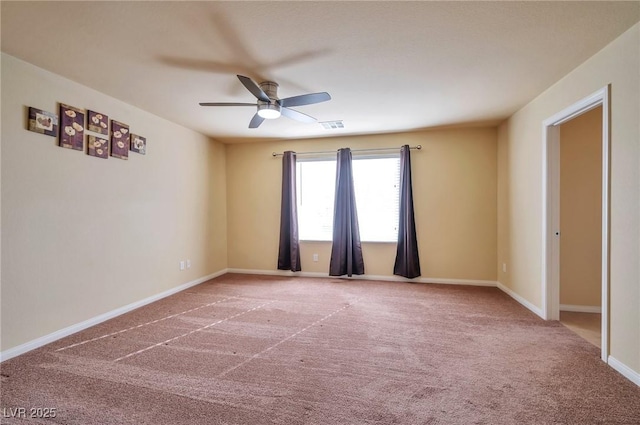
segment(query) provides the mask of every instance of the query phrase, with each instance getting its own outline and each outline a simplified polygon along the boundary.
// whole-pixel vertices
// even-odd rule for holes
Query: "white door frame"
[[[542,273],[543,315],[546,320],[558,320],[560,308],[559,293],[559,269],[560,263],[559,254],[560,242],[559,238],[560,194],[559,174],[560,168],[560,125],[598,106],[602,106],[602,272],[601,277],[602,301],[601,358],[606,363],[608,358],[609,300],[609,214],[610,207],[609,190],[610,167],[609,102],[610,88],[606,86],[589,96],[575,103],[543,121],[543,173],[542,191],[543,201],[542,222],[543,238]]]

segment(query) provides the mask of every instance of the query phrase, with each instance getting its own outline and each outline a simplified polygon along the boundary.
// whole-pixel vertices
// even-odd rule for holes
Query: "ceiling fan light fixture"
[[[266,104],[258,105],[258,112],[257,112],[259,116],[265,119],[275,119],[281,116],[280,106],[276,103],[270,103]]]
[[[272,81],[263,81],[258,85],[251,78],[237,74],[238,79],[245,87],[257,100],[257,111],[249,123],[249,128],[256,129],[263,123],[265,119],[277,119],[282,115],[293,120],[305,123],[309,123],[316,122],[316,119],[306,114],[289,108],[293,106],[301,106],[314,104],[324,102],[330,100],[331,96],[325,92],[311,93],[280,99],[277,95],[278,84]],[[201,102],[200,106],[255,106],[250,103],[228,102]]]

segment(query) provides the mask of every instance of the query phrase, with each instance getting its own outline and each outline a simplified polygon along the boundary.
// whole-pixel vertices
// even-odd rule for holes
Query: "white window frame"
[[[335,167],[336,161],[335,157],[314,157],[310,158],[297,159],[297,186],[298,218],[300,237],[300,241],[332,241],[333,214],[335,193]],[[333,173],[329,178],[332,189],[331,194],[331,203],[329,211],[330,219],[328,223],[330,231],[322,236],[317,232],[311,236],[307,236],[302,221],[308,219],[305,215],[302,196],[302,177],[300,174],[302,164],[311,162],[334,162]],[[390,213],[396,216],[391,220],[395,220],[392,231],[388,231],[387,234],[381,237],[371,237],[366,230],[366,223],[364,233],[362,228],[363,222],[362,217],[366,217],[361,200],[358,206],[358,215],[362,242],[373,243],[397,243],[397,235],[399,223],[400,171],[400,156],[398,152],[393,154],[378,154],[372,155],[354,154],[353,158],[354,178],[354,183],[356,191],[356,197],[360,193],[356,174],[357,162],[362,160],[395,159],[398,161],[397,181],[394,184],[397,190],[395,196],[395,211]]]

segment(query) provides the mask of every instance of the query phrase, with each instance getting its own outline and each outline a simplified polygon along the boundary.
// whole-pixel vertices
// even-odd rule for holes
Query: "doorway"
[[[609,223],[609,88],[606,87],[552,116],[543,122],[543,278],[543,309],[546,320],[561,320],[561,310],[574,310],[567,313],[599,314],[601,359],[607,363],[608,353],[608,339]],[[561,144],[562,129],[575,129],[578,122],[573,119],[597,121],[600,136],[588,156],[586,150],[582,152],[570,143]],[[583,169],[586,163],[598,168],[599,174],[586,176]],[[596,157],[601,167],[594,166],[593,149],[600,154]],[[590,185],[579,181],[569,182],[573,179],[590,179]],[[591,317],[586,320],[592,324],[595,318]],[[593,249],[593,243],[599,244],[599,248]],[[563,239],[565,229],[568,235]],[[577,324],[588,327],[587,323]],[[592,247],[585,250],[586,244]],[[564,204],[565,212],[560,208]]]
[[[560,322],[580,336],[599,348],[601,347],[601,257],[602,187],[602,104],[560,125],[560,178],[560,224],[559,251],[560,259],[559,282]]]

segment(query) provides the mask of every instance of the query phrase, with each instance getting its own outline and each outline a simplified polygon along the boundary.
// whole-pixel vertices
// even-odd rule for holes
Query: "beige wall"
[[[601,303],[602,198],[602,107],[598,107],[560,126],[560,303],[565,305],[594,306],[600,307]]]
[[[510,263],[509,273],[500,275],[500,282],[536,306],[542,306],[542,121],[563,109],[611,83],[611,179],[610,188],[611,206],[610,249],[610,353],[614,357],[640,374],[640,275],[638,265],[640,261],[640,166],[639,85],[640,63],[639,56],[640,24],[637,24],[613,42],[544,92],[501,125],[498,132],[500,203],[498,268],[506,258]]]
[[[496,281],[496,178],[496,128],[462,128],[398,134],[333,138],[232,145],[227,146],[228,237],[229,268],[264,270],[276,270],[277,260],[280,205],[281,159],[271,157],[271,152],[333,150],[347,146],[353,149],[422,144],[422,151],[412,151],[413,188],[422,274],[423,278],[463,279]],[[363,243],[366,273],[370,275],[392,276],[396,247],[395,243]],[[328,273],[330,242],[302,242],[301,257],[303,271]],[[313,263],[312,253],[319,253],[319,261]]]
[[[511,270],[512,266],[511,257],[511,239],[513,233],[510,223],[511,212],[510,191],[511,190],[509,181],[510,169],[509,146],[508,142],[507,126],[504,124],[498,127],[497,136],[497,221],[497,259],[498,261],[496,274],[498,282],[505,284],[510,281]]]
[[[225,146],[196,133],[90,89],[6,55],[2,53],[2,157],[1,174],[2,256],[2,351],[226,268],[226,189]],[[112,118],[129,124],[133,132],[147,137],[148,153],[144,156],[132,153],[129,160],[92,158],[81,152],[57,147],[55,138],[26,131],[27,106],[56,112],[56,101],[107,113]],[[178,262],[188,258],[192,261],[191,269],[180,272]]]

